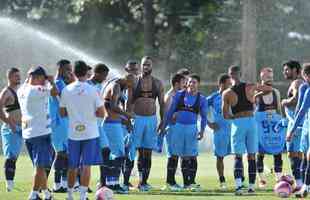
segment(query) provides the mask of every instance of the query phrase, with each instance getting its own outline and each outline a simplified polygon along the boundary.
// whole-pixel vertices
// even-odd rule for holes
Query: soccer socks
[[[234,176],[237,189],[239,187],[241,187],[242,183],[243,172],[243,168],[242,157],[237,157],[235,158],[234,169]]]
[[[258,155],[257,158],[257,163],[256,161],[257,169],[258,173],[263,173],[264,171],[264,156]]]
[[[110,161],[109,160],[109,156],[110,152],[109,148],[103,148],[101,152],[102,154],[103,161],[103,165],[100,166],[100,182],[101,186],[106,186],[106,179],[109,174],[109,169],[108,165]]]
[[[282,154],[277,154],[279,155],[274,155],[274,170],[276,174],[278,173],[282,173],[283,160],[282,159]]]
[[[306,171],[307,167],[307,163],[306,154],[302,160],[300,170],[302,181],[305,182]]]
[[[301,159],[297,157],[292,157],[294,158],[290,158],[291,164],[291,166],[292,172],[297,184],[297,187],[300,187],[301,181],[301,176],[300,169],[301,163]]]
[[[190,159],[190,164],[189,168],[190,176],[190,184],[195,184],[195,180],[198,167],[197,159],[198,158],[194,157]]]
[[[309,188],[310,182],[310,161],[307,161],[307,167],[305,173],[305,182],[304,180],[305,186],[306,184]]]
[[[5,177],[7,181],[11,181],[14,180],[16,168],[16,160],[14,159],[6,159],[4,165]]]
[[[249,180],[249,184],[255,184],[256,176],[256,164],[255,159],[253,160],[248,160],[248,168]]]
[[[152,156],[144,156],[140,154],[138,160],[138,168],[139,174],[140,184],[145,185],[143,184],[147,184],[147,182],[150,172],[152,162],[151,157]]]
[[[133,167],[134,167],[134,161],[132,161],[128,158],[126,158],[124,163],[123,170],[124,181],[124,185],[129,185],[129,181]]]
[[[190,161],[187,159],[182,159],[181,164],[181,169],[183,177],[183,180],[184,186],[189,186],[190,184]]]
[[[175,176],[178,164],[178,157],[175,157],[173,156],[168,158],[167,169],[167,176],[166,183],[170,184],[171,185],[175,185],[176,183]]]
[[[111,160],[109,164],[109,175],[107,177],[106,184],[109,186],[114,186],[119,184],[119,179],[121,171],[121,167],[123,162],[123,158],[116,158],[115,160]]]

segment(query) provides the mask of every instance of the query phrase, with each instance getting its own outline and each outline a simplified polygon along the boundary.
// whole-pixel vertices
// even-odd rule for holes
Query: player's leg
[[[217,156],[219,157],[215,158],[217,159],[216,162],[216,167],[219,179],[220,184],[220,188],[222,189],[226,189],[226,180],[224,174],[224,157]]]
[[[259,188],[265,188],[267,183],[266,180],[265,176],[264,175],[264,158],[265,154],[263,153],[258,153],[257,155],[257,159],[256,163],[257,169],[259,180]]]
[[[274,155],[274,169],[276,180],[277,181],[279,180],[282,175],[283,163],[282,157],[282,153],[278,153],[280,154]]]

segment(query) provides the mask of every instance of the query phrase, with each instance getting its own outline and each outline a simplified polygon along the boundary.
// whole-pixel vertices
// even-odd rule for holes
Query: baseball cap
[[[30,75],[42,75],[46,78],[47,78],[47,74],[45,70],[42,66],[39,66],[31,68],[29,72],[27,73]]]

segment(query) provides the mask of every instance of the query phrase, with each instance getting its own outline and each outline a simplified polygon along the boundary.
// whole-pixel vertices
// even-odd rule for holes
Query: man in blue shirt
[[[68,124],[68,117],[61,117],[59,111],[59,98],[63,89],[66,85],[70,83],[71,76],[72,72],[72,68],[71,64],[69,60],[63,59],[57,62],[57,73],[55,77],[55,82],[57,89],[59,93],[59,96],[49,98],[49,110],[52,122],[51,124],[52,132],[51,137],[53,146],[56,153],[56,157],[54,163],[54,185],[53,192],[58,193],[66,193],[67,189],[67,164],[68,160],[67,156]]]
[[[195,183],[195,178],[197,170],[198,142],[200,140],[203,138],[205,129],[207,122],[206,111],[207,113],[207,102],[205,97],[199,93],[200,76],[193,74],[189,76],[188,82],[187,89],[183,91],[177,92],[173,98],[172,103],[167,112],[165,118],[161,131],[164,131],[168,124],[172,122],[173,115],[176,113],[176,122],[174,126],[174,131],[179,134],[173,134],[174,138],[169,138],[174,142],[170,154],[178,156],[182,158],[181,165],[183,177],[184,187],[186,189],[195,190],[199,189]],[[201,117],[201,123],[200,130],[198,130],[197,125],[198,119],[198,115],[202,116]]]
[[[220,189],[226,189],[226,183],[224,175],[224,164],[223,160],[225,156],[229,155],[231,153],[230,134],[230,125],[229,121],[224,119],[222,113],[221,107],[222,107],[222,92],[231,86],[231,82],[230,77],[226,74],[221,74],[218,78],[218,85],[219,89],[207,97],[208,107],[210,111],[213,118],[213,123],[208,123],[208,125],[213,131],[213,143],[214,155],[216,156],[217,160],[216,166],[219,177],[220,185]]]
[[[287,141],[289,142],[293,140],[294,134],[298,134],[297,131],[298,126],[301,124],[306,114],[309,114],[310,102],[310,87],[307,87],[303,95],[303,99],[301,104],[294,118],[294,120],[289,130],[288,128]],[[305,173],[304,183],[302,187],[299,191],[296,192],[296,197],[301,198],[302,198],[306,197],[309,190],[310,182],[310,163],[309,148],[307,151],[307,167]],[[310,64],[305,64],[303,68],[303,77],[305,81],[306,81],[308,85],[310,82]],[[307,118],[306,117],[305,123],[309,123],[309,119]],[[308,143],[310,139],[308,135]]]

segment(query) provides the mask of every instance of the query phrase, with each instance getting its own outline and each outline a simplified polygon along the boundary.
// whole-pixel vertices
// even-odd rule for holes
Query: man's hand
[[[214,131],[218,130],[219,128],[218,124],[214,123],[208,123],[209,128],[213,130]]]
[[[201,130],[198,134],[198,135],[197,139],[200,140],[202,140],[204,136],[204,132],[202,131]]]
[[[289,142],[292,140],[294,134],[292,133],[294,132],[290,132],[288,133],[287,133],[286,137],[286,141]]]

